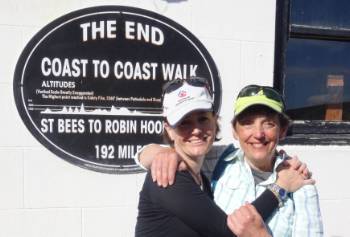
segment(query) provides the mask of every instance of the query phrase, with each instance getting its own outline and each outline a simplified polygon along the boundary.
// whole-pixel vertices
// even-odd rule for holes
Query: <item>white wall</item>
[[[37,142],[27,130],[21,120],[15,107],[12,84],[15,65],[23,48],[35,33],[51,21],[71,11],[86,7],[109,4],[133,6],[143,8],[160,13],[178,22],[199,38],[211,54],[219,69],[223,85],[222,119],[224,143],[231,142],[229,122],[233,114],[232,109],[233,101],[239,89],[246,84],[256,83],[272,85],[273,66],[275,11],[276,0],[233,0],[229,1],[217,0],[131,0],[127,1],[69,0],[56,1],[52,0],[1,0],[0,13],[0,107],[4,109],[0,117],[0,237],[59,237],[132,236],[137,212],[138,191],[142,185],[144,174],[116,175],[103,174],[83,169],[70,164],[54,155]],[[346,183],[350,178],[348,170],[350,160],[347,156],[350,146],[336,147],[284,146],[289,153],[296,154],[308,163],[318,182],[322,210],[326,232],[325,236],[350,236],[350,232],[347,227],[347,215],[350,210],[350,191]]]

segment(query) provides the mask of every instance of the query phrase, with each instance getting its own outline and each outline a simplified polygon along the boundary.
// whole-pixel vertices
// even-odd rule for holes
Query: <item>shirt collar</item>
[[[224,161],[228,162],[232,161],[236,159],[238,159],[242,161],[244,158],[244,153],[242,149],[236,149],[235,151],[226,157],[225,156]]]

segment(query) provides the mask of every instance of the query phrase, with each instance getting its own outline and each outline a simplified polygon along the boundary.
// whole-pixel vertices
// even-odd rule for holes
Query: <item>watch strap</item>
[[[288,196],[288,192],[286,190],[275,183],[271,184],[266,187],[275,195],[279,202],[279,205],[280,207],[283,206],[284,201],[286,200]]]

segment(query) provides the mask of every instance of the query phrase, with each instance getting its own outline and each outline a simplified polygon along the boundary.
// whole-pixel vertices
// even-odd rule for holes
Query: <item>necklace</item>
[[[194,172],[192,168],[185,162],[187,161],[184,161],[186,164],[188,168],[188,170],[193,178],[196,184],[199,185],[200,189],[203,191],[203,186],[202,177],[200,171],[199,172],[199,173]]]
[[[202,177],[200,173],[196,174],[194,172],[190,171],[190,172],[196,183],[200,186],[201,190],[203,190],[203,184]]]

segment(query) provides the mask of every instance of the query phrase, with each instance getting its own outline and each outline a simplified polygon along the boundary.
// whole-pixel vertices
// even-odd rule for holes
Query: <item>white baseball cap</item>
[[[189,84],[184,81],[180,87],[173,91],[164,94],[163,103],[163,114],[166,118],[170,126],[175,126],[188,114],[194,111],[213,111],[213,99],[209,92],[207,88],[203,86],[194,86]]]

